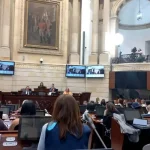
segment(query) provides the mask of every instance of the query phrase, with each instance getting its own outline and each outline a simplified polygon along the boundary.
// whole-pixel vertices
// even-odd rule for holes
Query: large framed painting
[[[59,33],[59,11],[60,7],[58,3],[53,1],[53,2],[42,1],[36,0],[26,0],[25,13],[25,21],[24,40],[24,46],[27,47],[36,48],[47,49],[56,50],[58,49]]]

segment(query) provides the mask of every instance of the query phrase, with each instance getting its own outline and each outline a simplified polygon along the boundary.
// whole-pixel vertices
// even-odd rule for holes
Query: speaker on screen
[[[96,65],[98,66],[86,66],[86,77],[89,78],[103,78],[104,76],[104,66],[100,66]]]
[[[77,78],[85,78],[85,66],[79,65],[66,65],[66,77]]]
[[[9,61],[0,61],[0,75],[14,75],[15,66],[15,62]]]

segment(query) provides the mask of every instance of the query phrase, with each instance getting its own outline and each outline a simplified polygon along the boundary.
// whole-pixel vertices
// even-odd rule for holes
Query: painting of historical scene
[[[58,39],[59,17],[59,5],[56,3],[50,2],[46,2],[31,0],[26,0],[26,8],[25,25],[25,29],[24,46],[27,47],[45,48],[50,49],[58,49]]]

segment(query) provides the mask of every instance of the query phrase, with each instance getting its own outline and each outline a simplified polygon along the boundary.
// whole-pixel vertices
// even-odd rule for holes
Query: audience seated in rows
[[[27,115],[36,115],[36,107],[34,103],[32,102],[34,101],[29,100],[25,100],[22,105],[20,115],[24,115],[22,116]],[[18,118],[14,120],[11,125],[9,129],[10,130],[18,130],[19,126],[19,118]]]
[[[89,127],[86,125],[82,124],[80,116],[80,113],[79,108],[76,101],[72,96],[68,95],[62,95],[58,97],[55,103],[53,113],[52,115],[53,121],[44,125],[42,129],[41,135],[38,147],[38,150],[47,150],[51,149],[56,150],[61,148],[62,150],[73,149],[88,149],[88,142],[91,131]],[[68,147],[69,145],[69,149]]]

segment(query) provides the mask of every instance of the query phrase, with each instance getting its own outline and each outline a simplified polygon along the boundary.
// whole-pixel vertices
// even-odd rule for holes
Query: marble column
[[[110,43],[109,43],[110,41],[109,40],[110,24],[110,0],[104,0],[104,4],[103,15],[103,26],[102,41],[102,52],[99,57],[99,63],[102,64],[106,64],[110,63],[110,58],[109,51],[110,51],[109,47]]]
[[[98,34],[99,28],[99,0],[94,0],[92,1],[93,3],[93,17],[92,32],[92,44],[91,55],[89,57],[89,64],[97,64],[98,62],[98,38],[99,34],[98,36],[99,32]]]
[[[69,63],[72,64],[79,64],[79,56],[78,52],[79,48],[79,19],[80,19],[79,17],[80,13],[79,0],[73,0],[72,4],[73,8],[72,17],[72,28],[71,43],[71,47],[69,59]]]
[[[110,33],[111,35],[115,35],[117,33],[118,29],[118,17],[116,16],[114,16],[110,18]],[[110,49],[110,53],[111,57],[118,57],[119,56],[118,53],[118,47],[114,44],[113,43]]]
[[[2,0],[1,3],[1,26],[0,28],[1,32],[0,47],[0,59],[5,60],[10,60],[10,19],[11,11],[10,13],[11,9],[11,0]]]

